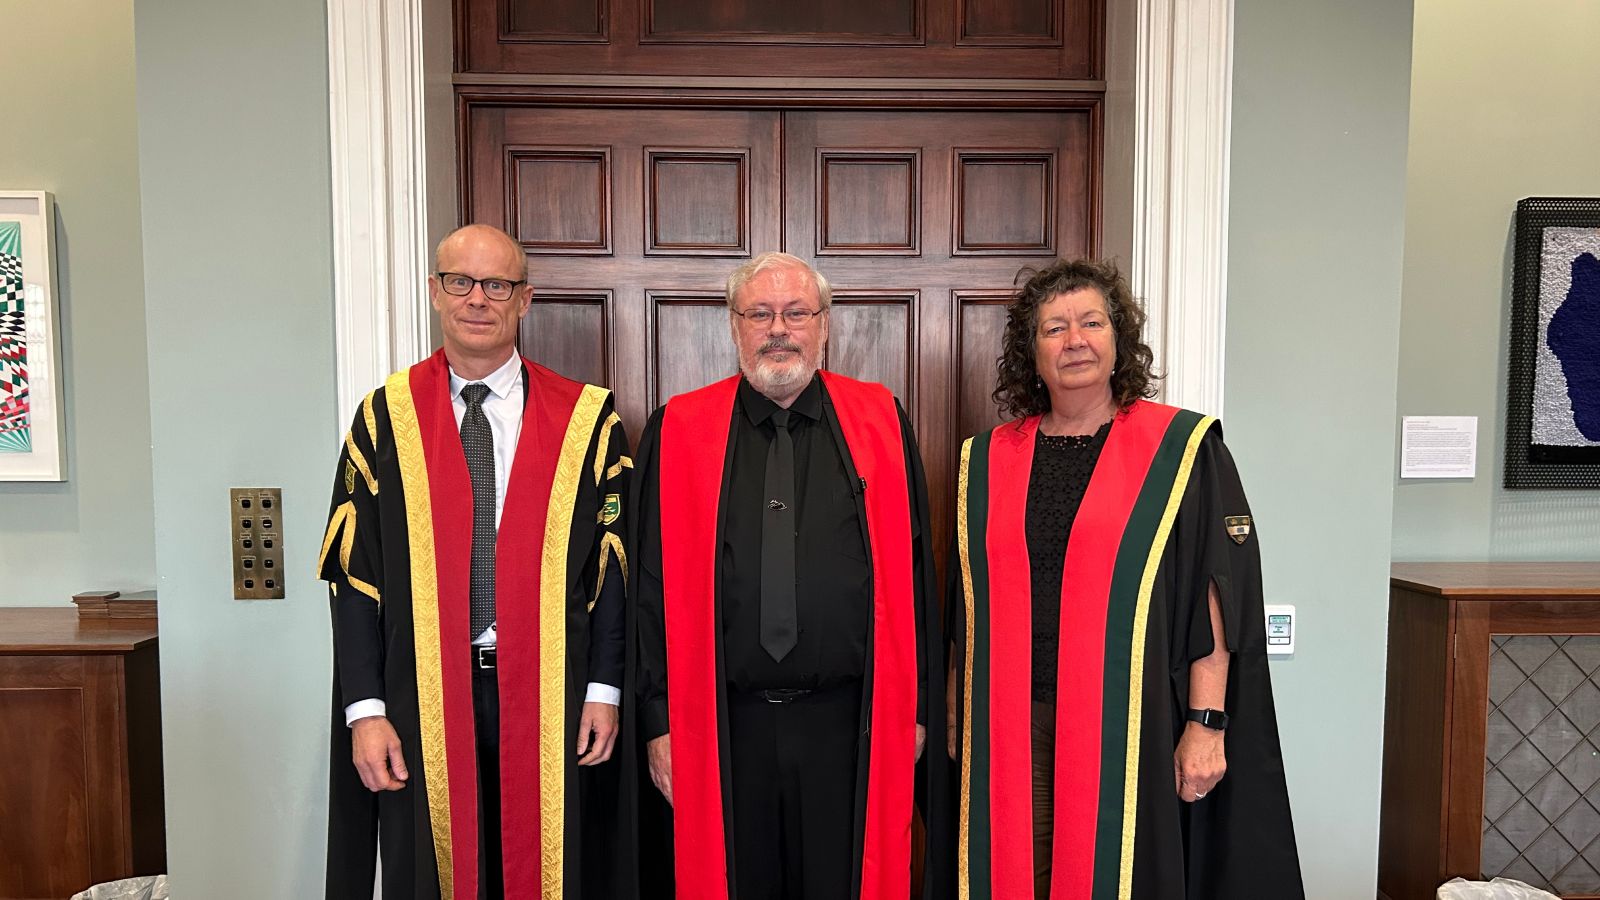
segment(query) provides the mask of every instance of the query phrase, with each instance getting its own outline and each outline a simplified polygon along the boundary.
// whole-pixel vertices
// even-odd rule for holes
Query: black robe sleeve
[[[907,415],[897,400],[896,407],[901,426],[910,503],[910,522],[916,622],[918,675],[917,723],[925,726],[929,724],[929,703],[931,698],[942,704],[942,681],[930,682],[930,671],[942,679],[942,643],[938,585],[931,547],[932,540],[925,475],[919,450]]]
[[[922,896],[926,900],[938,900],[955,895],[955,817],[949,761],[944,749],[946,732],[945,659],[946,634],[940,609],[941,593],[932,548],[934,540],[924,470],[918,446],[908,417],[897,401],[907,473],[912,543],[912,571],[916,617],[918,684],[917,723],[926,727],[925,744],[915,772],[915,800],[922,817],[926,842],[923,857]]]
[[[365,699],[384,699],[382,640],[379,627],[379,605],[383,588],[376,440],[368,431],[365,416],[358,412],[343,444],[336,469],[327,530],[324,536],[318,577],[329,584],[333,626],[335,667],[341,692],[340,707]]]
[[[1175,742],[1185,726],[1182,715],[1189,705],[1189,664],[1210,654],[1214,647],[1208,611],[1207,587],[1216,584],[1225,640],[1231,653],[1225,703],[1230,719],[1225,738],[1227,773],[1205,801],[1187,805],[1187,897],[1265,896],[1291,898],[1303,895],[1266,653],[1259,531],[1252,517],[1249,533],[1239,542],[1230,537],[1224,519],[1251,516],[1239,474],[1217,426],[1202,441],[1170,546],[1173,557],[1171,674],[1174,686],[1173,733]]]
[[[625,428],[619,421],[611,429],[597,485],[602,516],[591,551],[583,570],[583,583],[592,586],[590,620],[589,681],[621,689],[624,681],[627,556],[624,539],[631,500],[629,493],[632,471]],[[602,424],[612,415],[613,401],[608,400],[600,416]]]
[[[330,737],[329,808],[325,894],[328,898],[370,895],[376,875],[379,797],[363,786],[352,762],[352,737],[345,721],[344,707],[361,699],[384,699],[383,650],[379,613],[384,584],[380,534],[377,436],[370,433],[364,413],[358,412],[342,446],[335,473],[329,518],[318,566],[318,578],[328,582],[334,645]],[[380,390],[368,402],[381,405],[383,396]]]
[[[633,587],[635,600],[633,605],[637,631],[637,656],[636,697],[640,740],[647,742],[668,733],[667,670],[661,554],[659,495],[659,462],[657,450],[663,416],[664,406],[651,416],[642,434],[638,454],[636,478],[638,486],[633,493],[632,513],[635,517],[631,546],[636,565]]]

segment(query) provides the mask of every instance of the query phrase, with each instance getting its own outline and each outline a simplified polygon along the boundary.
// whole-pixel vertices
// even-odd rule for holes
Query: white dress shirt
[[[490,390],[481,407],[490,426],[494,444],[495,523],[499,527],[511,470],[521,429],[524,406],[524,390],[520,355],[513,353],[505,364],[481,380]],[[386,715],[385,701],[373,698],[354,702],[346,707],[347,726],[360,718]],[[586,688],[586,702],[601,702],[619,706],[622,694],[619,687],[591,681]],[[468,404],[460,392],[469,383],[452,369],[449,374],[452,406],[458,430]],[[495,626],[491,626],[472,640],[473,646],[492,647],[496,645]]]

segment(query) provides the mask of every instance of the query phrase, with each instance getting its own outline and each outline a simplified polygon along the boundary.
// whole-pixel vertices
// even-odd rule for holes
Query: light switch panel
[[[284,558],[281,534],[282,488],[231,488],[230,493],[230,528],[232,547],[234,599],[281,599],[285,597],[283,568]]]
[[[1269,656],[1282,656],[1291,655],[1295,652],[1296,634],[1296,611],[1294,605],[1265,605],[1267,644],[1267,652]]]

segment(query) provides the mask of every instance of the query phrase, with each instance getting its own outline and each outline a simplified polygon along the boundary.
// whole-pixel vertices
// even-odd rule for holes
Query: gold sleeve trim
[[[376,496],[379,491],[378,483],[365,457],[353,439],[353,432],[347,432],[345,439],[346,450],[349,458],[363,477],[367,485],[370,494]]]
[[[430,486],[408,369],[393,373],[386,383],[386,394],[405,501],[412,585],[412,604],[422,761],[442,900],[452,900],[454,890],[449,776],[446,757],[436,551],[432,523]]]
[[[611,437],[612,431],[620,422],[620,416],[614,411],[607,418],[601,426],[594,462],[594,481],[597,486],[601,483]]]
[[[363,398],[362,412],[368,431],[368,437],[373,446],[377,446],[377,422],[373,402],[374,392],[370,392]]]
[[[351,575],[349,565],[354,545],[357,525],[356,512],[353,502],[347,501],[337,508],[329,521],[317,562],[317,571],[320,576],[336,537],[343,535],[340,544],[340,565],[346,580],[353,588],[377,602],[381,602],[378,590],[372,585]]]
[[[587,611],[591,612],[599,599],[605,580],[609,559],[615,554],[621,568],[625,589],[628,582],[628,571],[626,554],[622,540],[616,533],[607,531],[602,533],[597,579],[593,595],[587,605]]]
[[[971,900],[970,872],[971,842],[972,711],[971,702],[975,632],[975,609],[969,540],[968,497],[973,439],[969,438],[962,443],[957,490],[957,532],[965,614],[965,645],[963,681],[964,685],[961,715],[962,745],[960,764],[960,794],[958,856],[958,900]]]
[[[567,562],[574,514],[586,456],[595,425],[609,391],[586,384],[571,414],[552,481],[542,553],[539,598],[540,637],[539,732],[542,896],[548,900],[560,900],[564,886],[565,769],[568,746],[565,737],[566,664]],[[611,428],[610,419],[602,434],[595,470],[597,483],[604,457],[603,448]]]
[[[612,465],[605,473],[605,479],[610,480],[615,478],[620,474],[623,469],[634,469],[634,463],[628,455],[624,455],[619,458],[618,462]]]
[[[1216,419],[1207,415],[1197,423],[1190,435],[1142,574],[1133,625],[1130,664],[1132,676],[1129,695],[1123,819],[1118,892],[1118,900],[1131,900],[1138,792],[1139,786],[1137,776],[1140,757],[1139,724],[1142,714],[1142,690],[1149,607],[1156,575],[1192,471],[1201,441]]]
[[[353,502],[347,501],[335,509],[328,523],[317,562],[317,570],[319,578],[327,559],[328,554],[340,529],[347,517],[354,515]]]

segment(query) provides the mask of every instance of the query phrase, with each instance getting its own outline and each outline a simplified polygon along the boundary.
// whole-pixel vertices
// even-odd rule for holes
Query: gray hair
[[[728,277],[725,290],[726,303],[729,309],[733,308],[736,295],[749,281],[762,272],[783,267],[799,268],[810,276],[819,299],[821,310],[830,309],[832,288],[824,276],[804,260],[787,253],[776,251],[770,251],[761,254],[735,269]]]

